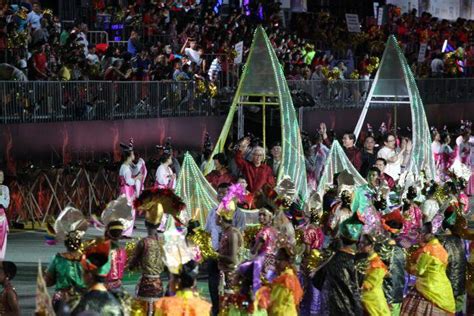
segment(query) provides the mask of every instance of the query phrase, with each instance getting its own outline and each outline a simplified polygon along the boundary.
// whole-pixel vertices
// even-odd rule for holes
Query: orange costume
[[[190,290],[185,290],[183,291],[178,291],[175,296],[171,297],[164,297],[155,302],[155,309],[154,316],[177,316],[175,315],[184,316],[192,316],[209,315],[211,308],[211,304],[204,300],[200,298],[198,294]]]

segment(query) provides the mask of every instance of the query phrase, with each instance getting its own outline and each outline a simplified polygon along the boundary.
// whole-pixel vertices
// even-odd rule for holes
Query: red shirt
[[[344,148],[344,152],[345,152],[348,158],[357,170],[360,170],[362,165],[362,156],[360,151],[355,147],[350,147],[352,148]]]
[[[393,189],[395,186],[395,182],[393,178],[389,175],[385,173],[384,173],[380,176],[380,180],[385,180],[387,183],[390,189]]]
[[[227,183],[231,184],[235,182],[235,177],[226,169],[224,169],[224,172],[218,171],[219,170],[214,170],[207,175],[206,174],[206,178],[208,181],[213,187],[215,190],[222,183]]]
[[[33,59],[37,69],[43,73],[47,72],[46,71],[47,57],[45,53],[41,52],[40,53],[36,53],[33,57]],[[39,73],[38,76],[40,76]]]
[[[269,166],[263,163],[258,167],[257,167],[252,163],[244,159],[240,151],[237,151],[235,157],[235,161],[238,167],[241,171],[243,175],[246,179],[248,183],[248,190],[252,193],[261,190],[264,185],[267,184],[273,187],[275,183],[275,181],[272,170]]]

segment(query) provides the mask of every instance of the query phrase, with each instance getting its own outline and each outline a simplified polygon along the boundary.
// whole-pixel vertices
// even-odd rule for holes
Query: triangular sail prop
[[[345,170],[354,177],[354,181],[356,186],[366,184],[365,180],[360,174],[350,161],[337,140],[334,140],[330,149],[320,181],[317,188],[317,192],[322,196],[327,189],[333,184],[334,175],[339,173]]]
[[[255,32],[249,55],[228,115],[222,131],[214,149],[213,155],[224,151],[225,143],[232,125],[234,114],[239,106],[261,104],[259,105],[279,106],[281,115],[282,163],[277,179],[278,182],[285,176],[289,176],[295,184],[298,195],[303,201],[308,197],[306,173],[303,149],[298,122],[290,92],[282,68],[267,36],[262,27],[258,27]],[[210,160],[206,168],[206,174],[212,170],[212,160]],[[251,97],[259,97],[261,102],[249,102]]]
[[[429,127],[421,98],[412,72],[394,36],[390,36],[387,41],[385,50],[378,70],[358,122],[355,129],[354,133],[358,138],[365,120],[368,109],[372,104],[398,105],[405,104],[409,104],[411,111],[413,138],[412,136],[413,147],[410,164],[408,170],[417,176],[422,169],[426,172],[426,176],[430,179],[434,179],[435,173],[435,169],[431,146],[431,139]]]
[[[176,189],[176,193],[186,204],[186,209],[188,218],[192,218],[200,221],[201,225],[204,226],[209,211],[218,205],[216,192],[206,179],[190,154],[186,151],[180,173],[178,179]]]

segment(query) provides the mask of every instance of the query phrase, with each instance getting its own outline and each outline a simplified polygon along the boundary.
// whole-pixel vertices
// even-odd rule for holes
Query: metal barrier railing
[[[89,44],[93,44],[93,45],[105,43],[107,44],[109,41],[109,36],[107,32],[103,31],[88,31],[87,34],[87,39],[89,43]]]
[[[191,81],[127,82],[93,81],[71,82],[41,82],[37,81],[23,82],[12,82],[0,82],[0,122],[5,123],[42,122],[90,120],[108,120],[134,118],[144,118],[178,116],[211,115],[214,110],[212,104],[206,96],[195,96],[195,83]]]
[[[231,74],[222,73],[217,82],[218,95],[211,98],[209,93],[198,91],[195,81],[132,81],[122,82],[100,81],[31,81],[27,82],[7,81],[0,81],[0,123],[41,122],[85,120],[104,120],[177,116],[214,115],[231,102],[238,80],[238,69],[226,71]],[[372,83],[370,80],[310,81],[288,81],[295,107],[326,109],[351,108],[363,106]],[[424,104],[437,104],[473,102],[474,96],[474,78],[461,78],[459,79],[421,79],[417,81],[419,90]]]
[[[374,80],[338,80],[331,82],[324,80],[301,80],[293,81],[289,80],[288,84],[293,96],[294,105],[297,107],[301,106],[332,109],[337,108],[347,108],[362,107],[365,102],[373,81]],[[425,79],[417,79],[417,84],[420,95],[424,104],[434,104],[459,103],[472,102],[474,95],[474,78],[429,78]]]

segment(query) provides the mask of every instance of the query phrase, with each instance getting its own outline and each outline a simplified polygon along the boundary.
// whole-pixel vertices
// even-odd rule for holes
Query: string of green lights
[[[207,215],[209,211],[218,205],[216,192],[206,179],[190,154],[186,151],[180,173],[177,182],[175,193],[186,203],[186,209],[188,217],[197,220],[204,226],[206,221]]]

